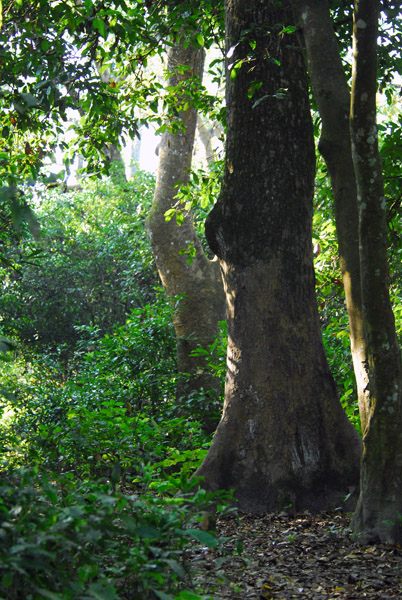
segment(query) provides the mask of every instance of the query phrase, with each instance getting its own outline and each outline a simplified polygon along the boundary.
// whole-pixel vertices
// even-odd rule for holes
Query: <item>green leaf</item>
[[[0,201],[2,202],[6,202],[15,197],[15,196],[17,192],[17,188],[14,186],[4,186],[0,188]],[[6,153],[5,158],[7,158],[7,154]]]
[[[173,596],[172,596],[161,591],[160,590],[152,589],[153,593],[161,600],[174,600]]]
[[[138,527],[137,532],[141,537],[148,539],[157,539],[161,537],[161,532],[157,529],[151,526],[147,525],[142,525]]]
[[[105,25],[103,20],[99,18],[95,18],[93,21],[93,25],[99,32],[102,37],[105,38],[107,37],[105,29]]]
[[[170,567],[181,579],[185,579],[186,575],[186,574],[182,566],[178,561],[171,559],[165,559],[165,563],[169,565]]]
[[[279,35],[285,34],[291,34],[295,32],[297,28],[295,26],[291,25],[283,28]]]
[[[199,46],[203,47],[205,43],[203,35],[200,33],[199,32],[196,36],[197,44],[198,42]]]
[[[30,107],[34,106],[38,106],[38,102],[36,98],[32,94],[28,93],[21,93],[21,96],[24,100],[26,104]]]
[[[0,388],[0,395],[1,395],[11,402],[15,402],[16,401],[16,397],[15,394],[8,392],[5,390]],[[1,357],[0,359],[1,361]],[[7,362],[6,360],[5,362]]]
[[[114,600],[118,597],[114,586],[110,584],[105,585],[101,583],[94,583],[89,586],[89,592],[91,597],[97,600]]]
[[[252,97],[255,93],[257,91],[260,89],[263,83],[264,82],[260,81],[257,80],[252,82],[247,92],[248,98],[252,98]]]
[[[6,572],[2,577],[2,585],[5,587],[9,587],[12,585],[13,581],[13,573],[11,572]]]
[[[206,546],[213,548],[217,548],[217,540],[215,536],[208,532],[202,530],[194,529],[188,529],[182,531],[183,535],[194,538],[195,539]]]
[[[191,591],[187,590],[182,590],[179,595],[175,597],[175,600],[201,600],[202,598],[203,597]]]
[[[14,227],[19,230],[23,221],[27,222],[30,230],[36,240],[39,236],[40,232],[40,228],[39,223],[34,213],[26,203],[22,203],[16,200],[15,197],[12,197],[11,208],[12,216]],[[13,188],[9,188],[10,190]]]
[[[2,353],[6,353],[12,351],[16,349],[16,344],[10,340],[6,338],[0,338],[0,352]]]
[[[267,95],[262,96],[262,97],[255,101],[252,107],[253,109],[257,107],[260,103],[269,97],[268,95]]]
[[[42,588],[36,588],[37,592],[39,592],[43,598],[47,599],[48,600],[63,600],[63,596],[59,594],[50,591]]]
[[[166,211],[164,215],[165,217],[165,221],[168,222],[172,219],[176,212],[176,209],[170,209]]]
[[[230,74],[231,80],[234,80],[236,77],[243,63],[243,60],[240,60],[232,66]]]

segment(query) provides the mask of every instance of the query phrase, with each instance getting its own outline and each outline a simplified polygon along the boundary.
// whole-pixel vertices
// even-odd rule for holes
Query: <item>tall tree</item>
[[[322,121],[321,135],[318,147],[326,162],[332,185],[337,232],[340,266],[344,285],[346,306],[348,311],[350,342],[356,380],[362,431],[366,430],[368,418],[368,409],[367,372],[365,367],[367,360],[367,352],[363,321],[361,293],[359,246],[357,192],[355,175],[352,156],[349,121],[350,101],[350,90],[341,58],[332,20],[327,2],[322,0],[292,0],[292,5],[303,36],[309,73],[315,98]]]
[[[221,195],[207,221],[206,231],[209,244],[219,258],[224,280],[228,310],[228,366],[223,415],[206,458],[198,471],[209,488],[233,488],[239,507],[244,511],[257,512],[280,509],[292,503],[295,509],[321,510],[339,503],[347,488],[358,484],[360,440],[348,421],[338,400],[323,348],[315,296],[312,245],[312,215],[315,154],[303,55],[293,31],[290,2],[232,0],[226,3],[227,69],[227,132],[225,169]]]
[[[395,321],[389,296],[388,283],[386,204],[384,194],[381,159],[379,155],[376,116],[378,19],[380,4],[378,0],[356,0],[354,5],[352,94],[351,117],[352,147],[358,194],[360,229],[360,259],[362,278],[362,290],[363,310],[368,352],[369,399],[367,428],[364,434],[360,495],[354,519],[354,529],[363,542],[402,542],[402,371],[400,350],[395,329]]]
[[[350,271],[352,289],[356,289],[358,271],[355,258],[356,214],[358,222],[361,309],[357,324],[363,324],[366,359],[355,360],[355,370],[367,383],[359,395],[363,440],[363,448],[360,495],[354,519],[354,528],[362,542],[382,541],[399,543],[401,539],[401,423],[401,361],[388,287],[386,204],[384,197],[382,169],[378,147],[376,117],[378,14],[380,4],[375,0],[358,0],[354,8],[354,53],[350,121],[352,145],[348,131],[349,119],[346,110],[349,92],[327,3],[314,0],[293,0],[304,36],[309,62],[310,75],[323,123],[322,147],[331,175],[337,212],[339,245],[342,257],[342,239],[350,240],[353,254],[351,264],[355,269]],[[339,181],[346,191],[345,202],[339,197]],[[351,318],[351,336],[353,349],[353,322]]]
[[[168,296],[173,300],[178,296],[183,297],[176,305],[174,323],[177,339],[179,373],[190,373],[191,378],[181,378],[178,390],[178,397],[201,389],[218,391],[219,381],[206,372],[204,356],[190,356],[197,346],[205,347],[213,342],[218,333],[218,323],[225,318],[225,300],[218,262],[209,260],[203,251],[200,241],[195,230],[191,214],[187,214],[180,225],[173,219],[166,221],[165,213],[177,204],[178,187],[188,182],[191,165],[197,119],[197,111],[186,89],[186,84],[193,86],[196,81],[200,82],[203,75],[204,51],[196,48],[183,37],[169,49],[167,69],[170,75],[168,85],[177,89],[177,121],[174,129],[168,128],[163,135],[159,148],[159,165],[153,204],[146,224],[160,277]],[[195,254],[190,262],[186,252],[189,248]]]

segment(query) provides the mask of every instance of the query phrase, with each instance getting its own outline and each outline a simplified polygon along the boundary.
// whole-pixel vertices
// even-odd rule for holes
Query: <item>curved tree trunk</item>
[[[353,156],[356,174],[360,212],[360,246],[362,282],[362,294],[368,354],[369,387],[368,424],[363,440],[363,450],[360,495],[353,523],[354,529],[362,542],[375,542],[402,543],[402,371],[400,350],[395,329],[395,324],[388,287],[386,203],[384,197],[382,170],[378,147],[376,118],[377,64],[377,35],[379,8],[379,0],[356,0],[354,19],[354,57],[352,81],[351,127]]]
[[[188,181],[191,164],[197,117],[196,109],[190,105],[189,109],[179,112],[182,128],[176,133],[165,131],[159,147],[159,165],[153,203],[146,225],[161,280],[168,296],[172,299],[179,295],[184,297],[176,306],[174,321],[177,339],[178,369],[180,373],[189,373],[191,377],[182,379],[178,391],[179,397],[201,389],[217,391],[220,383],[205,370],[204,357],[190,357],[191,352],[199,345],[204,347],[212,343],[218,333],[218,323],[225,318],[225,302],[221,278],[217,261],[211,261],[205,256],[195,230],[191,215],[185,217],[182,225],[178,225],[175,218],[166,223],[165,212],[176,205],[175,197],[178,191],[178,185]],[[204,57],[202,50],[195,50],[191,44],[187,47],[181,42],[170,49],[168,58],[169,86],[176,86],[190,77],[202,78]],[[196,249],[196,254],[190,265],[186,254],[180,254],[180,250],[185,250],[191,246]],[[182,64],[186,69],[178,69]]]
[[[333,193],[339,252],[339,260],[343,279],[349,323],[350,342],[356,380],[362,432],[366,430],[368,421],[367,360],[367,351],[364,333],[361,294],[360,267],[358,229],[358,211],[356,182],[352,156],[349,121],[350,101],[350,91],[343,67],[328,5],[325,0],[292,0],[297,20],[303,32],[310,78],[314,94],[322,121],[322,127],[319,148],[326,162],[331,180]]]
[[[225,174],[220,198],[207,220],[207,237],[211,247],[220,259],[228,307],[228,367],[223,415],[207,457],[196,474],[205,477],[205,486],[211,489],[232,488],[240,510],[257,513],[279,510],[290,505],[296,510],[320,510],[338,506],[349,487],[358,485],[360,439],[348,420],[337,398],[335,386],[325,357],[315,296],[312,244],[312,218],[315,154],[304,61],[295,36],[283,33],[282,28],[292,23],[289,2],[231,0],[227,5],[227,50],[230,64],[227,71],[227,133]]]

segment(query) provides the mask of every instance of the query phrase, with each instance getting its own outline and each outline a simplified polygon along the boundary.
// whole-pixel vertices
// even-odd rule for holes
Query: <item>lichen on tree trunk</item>
[[[197,117],[197,110],[191,104],[188,108],[179,112],[177,117],[182,126],[174,133],[168,130],[163,134],[159,149],[159,165],[153,203],[146,225],[161,280],[167,294],[175,304],[174,323],[177,341],[178,372],[189,376],[180,378],[177,394],[179,399],[202,389],[218,394],[219,382],[206,368],[204,356],[194,357],[190,354],[198,345],[205,347],[212,343],[217,335],[219,322],[225,318],[225,301],[218,263],[207,258],[196,233],[191,214],[185,216],[183,223],[179,226],[174,218],[167,223],[165,216],[166,211],[177,204],[176,197],[179,184],[188,182],[191,165]],[[168,58],[169,86],[176,86],[192,78],[202,79],[203,65],[204,61],[203,50],[197,50],[182,39],[170,48]],[[179,253],[191,246],[196,249],[196,255],[188,265],[188,255]],[[182,104],[189,100],[183,95]],[[177,303],[176,296],[181,296],[181,300]],[[215,426],[212,422],[208,424],[209,428]]]
[[[296,36],[283,31],[292,24],[290,3],[234,0],[227,3],[227,132],[225,174],[220,198],[207,220],[207,240],[220,261],[228,306],[228,365],[223,416],[207,456],[197,473],[205,478],[204,486],[211,489],[232,488],[240,510],[257,513],[282,509],[291,504],[295,510],[307,509],[316,511],[339,505],[350,486],[357,486],[360,454],[360,441],[339,403],[322,344],[315,294],[312,245],[312,215],[315,156],[304,61]]]

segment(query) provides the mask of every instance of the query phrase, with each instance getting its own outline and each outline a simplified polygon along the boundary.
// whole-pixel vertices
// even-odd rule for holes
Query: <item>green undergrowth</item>
[[[200,522],[213,503],[220,513],[225,513],[228,496],[207,493],[182,475],[178,478],[148,481],[148,486],[140,493],[115,490],[111,483],[77,479],[70,473],[53,477],[43,474],[37,469],[3,469],[0,486],[0,599],[5,600],[143,600],[147,599],[176,600],[194,600],[208,597],[194,590],[186,550],[196,544],[209,548],[218,548],[220,541],[214,533],[200,529]]]
[[[208,597],[193,585],[188,553],[195,543],[205,548],[219,548],[220,542],[214,532],[203,529],[207,514],[217,511],[222,514],[232,510],[229,495],[208,493],[192,477],[207,452],[211,439],[200,426],[209,399],[200,392],[198,397],[180,405],[175,398],[177,378],[172,308],[159,291],[153,303],[132,310],[126,323],[101,336],[95,327],[81,326],[74,355],[68,365],[53,352],[42,352],[30,358],[4,362],[2,373],[2,391],[0,505],[0,600],[194,600]],[[216,344],[209,351],[211,362],[216,355]]]
[[[141,364],[136,366],[135,356],[139,342],[129,325],[117,329],[114,334],[96,342],[86,353],[82,350],[74,372],[65,381],[53,362],[42,361],[9,374],[8,383],[15,377],[19,383],[7,395],[3,405],[1,448],[2,464],[0,479],[0,600],[155,600],[193,600],[206,597],[193,587],[187,552],[196,543],[208,548],[217,548],[219,542],[213,532],[204,531],[200,525],[210,511],[224,513],[230,509],[229,495],[206,493],[192,476],[207,452],[210,439],[202,430],[196,417],[179,416],[174,409],[174,360],[169,370],[154,347],[147,364],[145,351],[140,353]],[[161,376],[160,365],[164,365],[164,391],[156,405],[156,382]],[[147,327],[151,346],[152,308],[147,318],[143,313],[142,325]],[[136,379],[135,368],[142,373],[143,381]]]
[[[208,402],[207,394],[203,406],[200,392],[198,410],[194,403],[177,402],[175,396],[177,380],[175,353],[175,338],[172,324],[171,307],[161,295],[154,303],[133,311],[124,326],[117,327],[101,339],[87,327],[80,329],[84,339],[78,344],[73,364],[67,374],[63,365],[51,356],[42,355],[30,363],[7,364],[8,374],[3,377],[3,389],[7,397],[3,403],[3,433],[0,444],[3,456],[14,466],[40,465],[61,474],[72,471],[79,477],[114,477],[125,481],[139,474],[144,464],[176,461],[191,470],[202,459],[210,442],[210,436],[203,432],[200,423]]]

